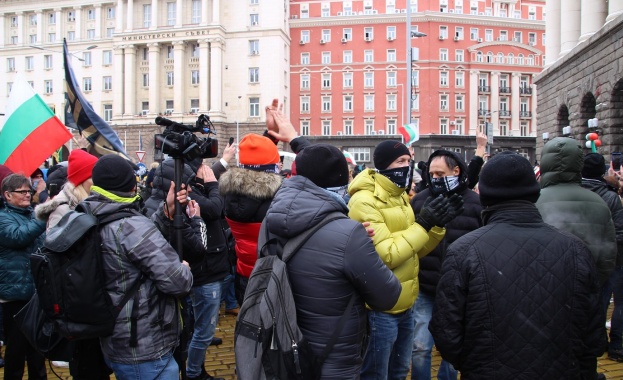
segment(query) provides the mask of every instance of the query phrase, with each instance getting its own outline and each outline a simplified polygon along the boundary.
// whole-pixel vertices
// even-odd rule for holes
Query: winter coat
[[[621,201],[621,199],[615,191],[611,189],[603,179],[588,179],[582,178],[582,187],[586,188],[597,194],[606,202],[611,213],[615,229],[617,245],[617,251],[616,266],[618,267],[623,266],[623,207]]]
[[[6,203],[0,210],[0,300],[10,301],[29,300],[34,293],[34,284],[30,268],[29,256],[42,246],[45,236],[45,222],[35,219],[32,208],[22,208]]]
[[[224,212],[236,243],[235,249],[237,258],[236,271],[237,275],[249,278],[257,259],[257,243],[260,226],[273,199],[282,182],[282,177],[277,174],[262,172],[239,168],[232,168],[223,173],[219,181],[219,190],[224,200]]]
[[[358,175],[349,186],[348,191],[351,196],[349,203],[349,217],[360,222],[370,222],[370,227],[374,229],[375,233],[373,240],[376,249],[381,259],[393,272],[400,281],[402,286],[402,291],[399,300],[393,308],[387,312],[393,314],[404,312],[412,307],[418,294],[418,279],[419,259],[433,250],[445,235],[445,228],[434,227],[428,232],[415,221],[414,213],[409,203],[408,195],[403,189],[398,187],[386,177],[378,173],[373,169],[367,169]]]
[[[536,207],[528,201],[502,202],[483,211],[484,227],[465,235],[454,242],[448,249],[437,290],[436,299],[429,327],[441,356],[460,371],[462,379],[504,379],[523,380],[546,379],[587,379],[595,376],[596,358],[602,355],[605,344],[605,330],[596,269],[589,250],[580,239],[566,232],[558,230],[543,222]]]
[[[303,334],[309,342],[314,353],[320,356],[344,311],[352,295],[356,294],[355,302],[331,352],[322,368],[322,379],[358,379],[365,350],[362,344],[367,327],[366,303],[375,310],[384,310],[392,308],[398,299],[400,292],[400,283],[379,258],[371,241],[361,224],[347,218],[332,221],[318,230],[288,262],[287,268],[297,310],[297,322]],[[268,231],[282,238],[292,238],[312,228],[328,214],[336,211],[347,214],[348,208],[338,195],[322,189],[303,176],[294,176],[283,183],[267,213],[266,220]]]
[[[147,277],[137,292],[139,299],[137,330],[138,347],[130,347],[130,318],[134,303],[134,298],[129,300],[118,315],[112,336],[100,339],[103,353],[108,360],[119,363],[134,364],[159,358],[177,345],[181,328],[177,297],[184,296],[190,291],[193,281],[190,269],[181,263],[178,255],[161,234],[152,221],[140,214],[108,223],[101,228],[102,250],[102,260],[105,274],[106,288],[114,305],[118,304],[124,295],[143,275]],[[133,198],[125,198],[103,191],[107,195],[93,194],[85,200],[97,216],[133,209],[138,211],[140,204]]]
[[[578,237],[588,246],[595,260],[601,285],[606,282],[614,268],[617,255],[617,246],[614,226],[610,212],[607,205],[600,196],[587,189],[581,187],[581,173],[584,163],[584,155],[578,142],[569,138],[556,138],[548,143],[543,149],[541,156],[541,194],[536,204],[545,222],[564,231],[569,232]]]
[[[52,199],[48,199],[45,203],[36,206],[35,213],[37,219],[47,221],[47,230],[48,230],[56,225],[64,215],[75,208],[79,202],[73,193],[74,185],[69,182],[66,182],[59,194]]]
[[[482,208],[478,194],[468,189],[469,183],[468,177],[469,171],[462,158],[452,152],[447,151],[445,155],[450,155],[458,162],[460,169],[460,186],[453,191],[449,195],[456,193],[462,196],[464,203],[464,211],[445,226],[446,230],[446,234],[442,241],[427,256],[419,258],[419,271],[418,278],[420,291],[428,295],[434,296],[440,276],[441,265],[446,253],[447,247],[460,237],[482,226],[481,214]],[[430,188],[430,175],[425,173],[429,187],[417,194],[410,202],[416,216],[418,214],[427,198],[432,195]],[[442,155],[433,153],[429,158],[427,165],[429,167],[432,160]]]

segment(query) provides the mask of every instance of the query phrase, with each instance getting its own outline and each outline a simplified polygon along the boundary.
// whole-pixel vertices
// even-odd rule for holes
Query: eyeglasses
[[[9,192],[18,193],[24,196],[25,195],[34,195],[35,191],[31,190],[14,190],[16,191],[11,191]]]

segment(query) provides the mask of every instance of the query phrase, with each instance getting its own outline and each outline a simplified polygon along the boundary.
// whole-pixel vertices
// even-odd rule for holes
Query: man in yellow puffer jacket
[[[348,189],[351,198],[349,202],[349,217],[360,222],[369,222],[375,232],[373,240],[376,249],[383,262],[391,269],[402,285],[402,292],[395,306],[386,312],[367,311],[370,328],[370,340],[361,375],[361,379],[405,379],[408,373],[413,340],[414,322],[412,308],[418,293],[418,279],[419,259],[432,251],[445,235],[445,231],[442,227],[462,211],[462,200],[459,196],[451,198],[438,197],[429,199],[418,216],[417,222],[406,191],[410,175],[410,153],[405,145],[398,141],[389,141],[381,142],[374,151],[374,161],[375,169],[368,169],[362,172],[353,180]]]

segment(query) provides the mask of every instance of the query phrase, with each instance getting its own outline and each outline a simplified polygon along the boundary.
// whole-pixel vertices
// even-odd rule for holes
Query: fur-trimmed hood
[[[73,186],[70,182],[66,182],[62,189],[60,193],[52,199],[49,199],[44,203],[37,205],[34,212],[37,219],[45,221],[49,220],[51,214],[57,210],[60,206],[65,205],[70,209],[74,209],[79,202],[78,201],[73,194],[74,184]]]
[[[280,187],[283,179],[280,175],[271,173],[261,172],[239,168],[231,168],[219,177],[219,190],[222,195],[234,194],[247,196],[257,199],[272,199],[277,191]]]

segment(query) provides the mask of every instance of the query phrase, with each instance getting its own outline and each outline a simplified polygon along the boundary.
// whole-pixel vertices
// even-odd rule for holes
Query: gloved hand
[[[449,221],[447,216],[450,205],[448,199],[443,197],[443,195],[440,195],[434,199],[431,195],[426,200],[415,221],[420,225],[428,232],[433,226],[440,226],[442,222],[444,225]]]
[[[461,214],[464,210],[463,205],[464,202],[462,196],[454,194],[448,198],[448,205],[449,203],[448,212],[445,217],[438,226],[443,227],[457,216]]]

